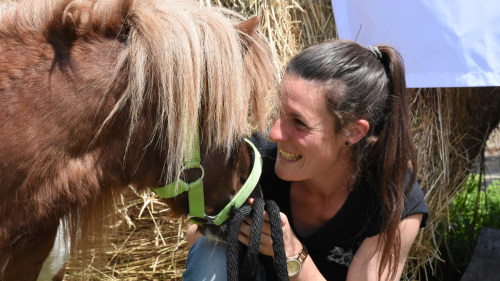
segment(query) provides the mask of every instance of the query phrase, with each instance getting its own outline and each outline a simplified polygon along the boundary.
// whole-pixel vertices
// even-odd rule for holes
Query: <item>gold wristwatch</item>
[[[303,245],[302,244],[302,249],[299,253],[298,255],[290,257],[287,260],[287,264],[288,276],[291,277],[298,275],[301,270],[302,266],[302,264],[306,258],[307,258],[308,254],[307,248]]]

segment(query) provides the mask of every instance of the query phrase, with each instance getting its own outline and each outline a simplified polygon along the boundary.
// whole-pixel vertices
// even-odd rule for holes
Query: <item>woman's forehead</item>
[[[297,99],[304,98],[311,99],[320,98],[324,98],[323,90],[324,86],[320,83],[315,81],[311,81],[299,78],[293,76],[291,77],[285,76],[281,82],[280,86],[280,90],[281,94],[286,95],[292,97],[296,97]]]
[[[281,98],[287,99],[307,101],[311,101],[321,96],[319,87],[314,83],[300,78],[290,77],[285,76],[280,85],[279,92]]]
[[[310,118],[316,115],[328,114],[327,113],[324,96],[320,87],[318,87],[316,83],[293,77],[286,79],[286,75],[281,83],[280,90],[280,95],[284,108],[287,112],[287,114],[297,117],[304,116]]]

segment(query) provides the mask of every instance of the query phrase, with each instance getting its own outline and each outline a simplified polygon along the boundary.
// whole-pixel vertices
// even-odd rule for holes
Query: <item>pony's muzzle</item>
[[[199,229],[202,235],[211,240],[219,242],[227,243],[228,226],[229,226],[230,219],[225,221],[224,223],[219,226],[212,223],[213,217],[206,215],[205,214],[205,218],[208,222],[203,225]],[[261,188],[258,183],[252,192],[248,198],[263,198],[263,194]],[[248,202],[246,202],[241,206],[249,206]]]

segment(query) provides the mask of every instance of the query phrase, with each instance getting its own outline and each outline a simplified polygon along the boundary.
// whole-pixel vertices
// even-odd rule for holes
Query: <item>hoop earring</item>
[[[348,140],[347,142],[346,140],[345,145],[348,146],[349,144]]]

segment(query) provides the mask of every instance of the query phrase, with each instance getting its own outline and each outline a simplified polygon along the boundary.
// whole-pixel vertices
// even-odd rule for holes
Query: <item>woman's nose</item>
[[[283,132],[283,122],[280,120],[282,119],[277,119],[271,129],[269,136],[270,141],[275,142],[275,143],[284,141],[287,138],[285,132]]]

